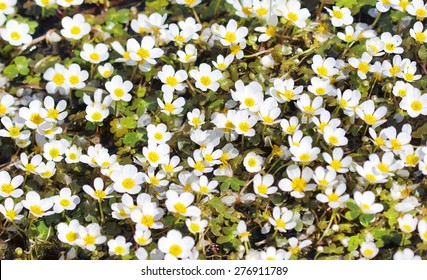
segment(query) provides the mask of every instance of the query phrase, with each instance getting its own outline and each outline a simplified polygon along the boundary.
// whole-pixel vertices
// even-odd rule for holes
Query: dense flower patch
[[[174,1],[44,0],[29,1],[0,0],[0,197],[1,231],[0,253],[3,258],[38,259],[48,258],[89,259],[425,259],[427,247],[426,177],[427,173],[427,78],[427,31],[423,22],[427,16],[427,5],[421,0],[325,0],[319,1],[301,0],[178,0]]]

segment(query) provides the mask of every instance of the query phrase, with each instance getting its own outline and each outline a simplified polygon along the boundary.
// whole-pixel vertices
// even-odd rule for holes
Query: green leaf
[[[351,221],[357,218],[360,214],[360,212],[354,211],[348,211],[345,213],[345,217],[346,219]]]
[[[347,201],[346,204],[351,211],[356,212],[360,212],[360,210],[359,206],[354,202],[355,201],[351,199]]]
[[[427,58],[427,50],[424,46],[423,44],[418,51],[418,55],[421,60],[426,60]]]
[[[136,128],[137,124],[137,121],[132,117],[127,117],[120,119],[120,125],[121,125],[128,129],[132,129]]]
[[[365,227],[368,227],[369,226],[369,222],[374,218],[374,215],[372,214],[362,214],[361,216],[360,214],[359,220],[361,224]]]
[[[125,135],[123,139],[123,143],[130,146],[131,147],[135,147],[136,143],[142,139],[142,135],[140,133],[136,132],[130,132]]]
[[[225,236],[221,236],[217,238],[216,242],[219,244],[223,244],[228,242],[232,242],[230,241],[235,238],[233,235],[227,235]]]
[[[10,80],[16,78],[18,75],[19,74],[17,66],[13,64],[11,64],[4,68],[3,72]]]
[[[159,12],[165,8],[169,3],[169,1],[165,0],[154,0],[150,1],[147,1],[146,3],[146,7],[154,11]]]
[[[361,240],[360,239],[359,234],[355,235],[351,237],[350,238],[350,239],[348,243],[348,248],[347,246],[348,251],[351,251],[349,252],[356,250],[359,245]]]

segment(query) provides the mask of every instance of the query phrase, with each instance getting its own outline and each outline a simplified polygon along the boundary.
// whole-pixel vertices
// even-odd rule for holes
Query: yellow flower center
[[[312,106],[310,105],[304,107],[304,111],[308,113],[314,113],[316,109]]]
[[[96,61],[100,60],[100,55],[97,53],[94,52],[90,54],[89,58],[94,61]]]
[[[5,214],[6,214],[6,217],[10,220],[14,220],[16,216],[16,212],[13,210],[7,210]]]
[[[423,109],[423,105],[420,101],[416,100],[417,101],[413,101],[411,105],[411,108],[415,111],[419,111]]]
[[[416,165],[418,163],[419,159],[419,157],[415,155],[411,154],[411,155],[406,156],[406,160],[407,164],[412,165]]]
[[[382,172],[386,173],[389,172],[389,166],[383,163],[381,163],[377,165],[378,169]]]
[[[174,86],[178,85],[178,80],[173,76],[168,76],[166,79],[166,84],[172,87],[176,87]]]
[[[174,39],[176,42],[183,43],[185,41],[185,37],[181,35],[176,35],[175,37],[174,35]]]
[[[263,121],[268,124],[272,124],[274,120],[272,119],[274,118],[272,118],[268,115],[263,117]]]
[[[89,234],[84,237],[84,241],[87,245],[91,245],[95,244],[95,237],[92,235]]]
[[[257,161],[253,158],[250,158],[248,161],[248,165],[253,168],[254,167],[257,165]]]
[[[303,178],[299,177],[301,178],[297,178],[293,179],[292,184],[292,189],[295,191],[299,192],[303,192],[305,188],[307,183],[306,182]]]
[[[322,66],[321,66],[317,68],[317,71],[320,76],[327,76],[328,74],[328,69],[326,67]]]
[[[70,200],[66,198],[64,198],[60,200],[59,204],[64,207],[69,207],[71,204]]]
[[[183,251],[181,246],[177,244],[172,244],[174,245],[170,246],[169,251],[170,254],[176,257],[182,254],[182,250]]]
[[[332,12],[333,16],[334,17],[340,19],[342,19],[344,15],[343,14],[340,10],[335,10]]]
[[[427,11],[424,9],[421,8],[417,9],[415,13],[416,13],[417,17],[423,18],[426,17],[427,13]]]
[[[414,75],[411,73],[405,73],[404,75],[404,79],[408,81],[412,81],[414,79]]]
[[[103,200],[104,199],[106,195],[105,191],[101,190],[97,190],[94,192],[94,196],[98,198],[99,200]]]
[[[248,122],[243,122],[239,123],[239,128],[242,132],[246,133],[250,130],[250,126]]]
[[[263,195],[267,194],[268,188],[266,185],[262,184],[261,184],[257,187],[258,193],[259,193]]]
[[[11,39],[15,41],[19,40],[21,37],[21,36],[18,32],[14,31],[15,32],[11,32],[10,35]]]
[[[279,219],[276,220],[276,227],[279,228],[285,228],[287,224],[287,223],[283,221],[283,220],[279,218]]]
[[[124,253],[125,249],[123,246],[116,246],[114,250],[116,254],[121,255]]]
[[[367,180],[372,182],[376,181],[376,176],[375,176],[372,174],[367,174],[366,177]]]
[[[197,223],[191,223],[190,225],[190,229],[192,232],[196,232],[200,231],[200,225]]]
[[[9,195],[15,190],[14,186],[10,184],[4,184],[1,186],[1,190],[4,194],[5,193]]]
[[[42,209],[39,205],[34,205],[30,206],[30,211],[34,214],[38,216],[39,216],[43,215],[44,211]]]
[[[294,22],[296,22],[298,20],[298,16],[297,14],[293,12],[289,12],[287,18],[288,16],[288,19]]]
[[[102,114],[99,112],[94,112],[91,117],[93,117],[91,118],[95,121],[100,121],[102,118]]]
[[[327,195],[328,201],[331,202],[337,202],[339,198],[339,197],[336,193],[332,192],[331,194]]]
[[[145,59],[149,58],[150,57],[150,53],[147,49],[143,48],[140,48],[137,52],[137,54],[140,58]]]
[[[80,34],[81,30],[80,27],[77,26],[73,26],[70,30],[71,34],[76,35]]]
[[[157,133],[154,133],[154,138],[159,141],[163,139],[163,134],[159,132],[155,132]]]
[[[118,97],[120,98],[124,96],[125,93],[123,89],[119,88],[117,88],[114,90],[114,94]]]
[[[196,117],[195,117],[192,119],[192,123],[196,126],[198,126],[201,122],[200,118]]]
[[[377,118],[371,114],[368,114],[364,116],[364,119],[367,124],[372,125],[376,123],[377,122]]]
[[[388,43],[385,45],[385,49],[391,52],[394,51],[395,47],[396,46],[392,43]]]
[[[142,224],[149,228],[153,225],[155,221],[153,216],[149,215],[143,215],[140,221],[141,225]]]
[[[290,125],[286,128],[286,132],[290,134],[291,134],[296,130],[296,126],[292,125]]]
[[[71,231],[66,234],[66,238],[70,243],[75,241],[77,239],[78,235],[76,232]]]
[[[315,91],[317,95],[324,95],[326,91],[325,92],[325,88],[320,87],[315,90]]]
[[[329,143],[333,145],[337,145],[339,141],[339,139],[335,136],[330,136],[328,140],[329,140]]]
[[[152,151],[148,153],[148,160],[152,162],[158,162],[159,158],[160,159],[159,155],[156,151]]]
[[[49,118],[53,119],[57,119],[59,115],[59,111],[57,109],[53,108],[52,108],[48,110],[47,114]]]
[[[135,185],[135,181],[131,178],[127,178],[122,181],[122,186],[126,189],[132,189]]]
[[[341,161],[337,160],[332,160],[330,164],[330,165],[333,169],[337,171],[338,170],[342,168],[342,166]]]
[[[399,66],[394,66],[389,69],[391,70],[389,70],[391,75],[394,76],[398,74],[401,70]]]
[[[363,73],[366,74],[370,69],[370,65],[366,62],[360,62],[358,66],[358,70]]]
[[[36,168],[34,164],[30,163],[28,164],[27,164],[24,166],[27,171],[31,172],[35,172]]]
[[[185,2],[187,6],[191,6],[196,0],[185,0]]]
[[[392,139],[390,142],[391,145],[393,150],[400,150],[402,149],[402,145],[400,141],[397,139]]]
[[[275,32],[275,26],[268,26],[265,32],[266,35],[270,37],[274,36]]]
[[[404,11],[406,11],[406,8],[409,4],[409,0],[400,0],[399,5],[403,10]]]
[[[180,202],[174,204],[174,208],[176,211],[177,212],[181,214],[185,214],[187,210],[187,207],[183,204]]]
[[[365,249],[364,251],[364,255],[368,257],[372,256],[373,255],[373,251],[370,249]]]
[[[53,78],[53,82],[58,85],[63,85],[65,81],[65,79],[63,75],[59,73],[56,73]]]
[[[201,161],[196,161],[194,164],[194,169],[198,171],[202,171],[201,172],[205,169],[205,166],[203,162]]]
[[[344,39],[345,39],[345,41],[349,42],[354,40],[354,36],[350,34],[347,34]]]
[[[224,37],[224,39],[230,43],[233,43],[237,38],[234,32],[227,32]]]
[[[30,117],[30,121],[37,125],[39,125],[45,120],[39,115],[41,114],[35,113],[33,113]]]
[[[240,46],[236,44],[237,45],[233,45],[230,47],[231,53],[231,54],[236,55],[241,49],[241,47]]]
[[[252,8],[248,6],[246,6],[242,8],[242,11],[245,15],[250,16],[252,13]]]
[[[208,76],[202,76],[200,79],[200,83],[206,87],[209,86],[212,82],[211,78]]]
[[[4,115],[6,113],[7,109],[5,105],[1,104],[0,105],[0,115]]]
[[[150,184],[154,185],[158,185],[160,182],[160,180],[155,176],[151,176],[150,179]]]
[[[170,103],[166,103],[164,107],[164,110],[169,111],[167,112],[171,113],[175,110],[175,106],[174,105]]]
[[[255,100],[251,97],[247,97],[246,99],[245,97],[244,103],[247,107],[251,107],[255,105]]]
[[[49,154],[51,157],[52,158],[54,159],[58,157],[59,155],[60,157],[60,153],[59,149],[55,148],[51,148],[53,149],[50,149]]]
[[[260,17],[266,15],[268,13],[268,9],[264,7],[261,7],[256,10],[256,14]]]
[[[14,126],[10,128],[9,131],[9,135],[13,138],[19,136],[21,133],[21,131],[19,127]]]
[[[308,161],[310,159],[310,155],[308,153],[304,153],[300,155],[299,159],[302,161]]]

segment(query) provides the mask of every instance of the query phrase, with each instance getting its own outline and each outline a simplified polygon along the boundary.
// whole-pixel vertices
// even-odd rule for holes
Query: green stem
[[[101,201],[97,201],[100,203],[98,203],[99,205],[99,209],[101,221],[102,225],[104,222],[104,215],[102,207],[102,203]]]
[[[373,29],[374,27],[377,23],[382,13],[380,12],[379,12],[373,23],[371,28]]]
[[[327,227],[324,231],[322,236],[321,237],[318,241],[317,244],[321,244],[320,243],[322,240],[327,234],[332,225],[333,220],[334,221],[336,213],[336,209],[332,209],[332,213],[329,223]]]

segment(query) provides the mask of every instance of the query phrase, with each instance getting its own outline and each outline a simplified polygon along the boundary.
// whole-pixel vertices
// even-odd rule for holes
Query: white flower
[[[72,189],[66,188],[62,188],[60,191],[59,195],[54,196],[51,198],[54,204],[55,204],[53,209],[55,213],[60,213],[64,211],[65,210],[74,210],[76,206],[80,203],[80,198],[76,195],[72,195],[71,190]]]
[[[113,192],[113,188],[110,186],[106,187],[104,191],[104,184],[103,179],[99,177],[94,179],[94,186],[93,188],[88,185],[85,185],[82,187],[83,191],[99,202],[102,202],[104,199],[113,197],[109,195]]]
[[[331,57],[327,58],[324,60],[323,59],[320,55],[315,55],[313,58],[312,68],[316,74],[320,77],[331,77],[337,74],[338,74],[339,70],[335,68],[336,64],[336,60],[335,59]]]
[[[12,221],[20,221],[24,216],[18,214],[22,211],[23,207],[23,206],[21,202],[19,202],[15,204],[12,198],[6,198],[4,202],[4,205],[0,203],[0,212],[7,220]]]
[[[187,44],[184,49],[186,51],[178,50],[177,53],[178,57],[180,62],[185,63],[185,64],[194,62],[197,58],[197,50],[195,46],[191,44]]]
[[[61,22],[63,29],[60,30],[60,33],[65,37],[69,39],[80,40],[81,38],[89,33],[91,29],[91,25],[90,24],[85,22],[85,17],[81,14],[75,14],[72,18],[67,16],[63,18],[62,18]]]
[[[22,205],[35,217],[39,218],[40,217],[46,216],[54,214],[54,212],[52,211],[47,211],[53,206],[53,202],[51,198],[47,198],[41,199],[39,194],[35,191],[31,191],[26,194],[25,200],[22,201]]]
[[[334,208],[343,207],[344,203],[349,199],[349,195],[348,194],[344,194],[346,189],[346,185],[344,183],[340,183],[335,187],[335,191],[333,186],[329,186],[325,189],[324,194],[318,194],[316,195],[316,199],[323,203],[328,203],[328,207]]]
[[[260,174],[256,174],[253,179],[253,182],[254,192],[260,196],[266,198],[270,195],[275,193],[276,191],[277,193],[278,188],[274,186],[272,186],[274,182],[274,178],[272,174],[267,174],[263,176]]]
[[[263,90],[262,86],[257,82],[252,82],[245,86],[242,80],[235,81],[235,86],[236,90],[230,90],[232,95],[233,100],[240,102],[240,109],[247,109],[253,112],[258,112],[264,97]]]
[[[208,222],[207,220],[203,220],[199,217],[192,217],[191,219],[187,218],[185,222],[187,227],[190,232],[194,234],[198,233],[202,233],[205,229],[208,224]]]
[[[375,108],[374,101],[370,100],[368,100],[360,104],[356,109],[356,113],[358,117],[365,121],[366,124],[371,126],[374,128],[386,122],[387,120],[382,118],[387,114],[388,109],[384,106],[381,107],[375,110]]]
[[[255,173],[260,171],[264,162],[264,158],[260,156],[253,152],[249,152],[245,157],[243,161],[243,164],[245,168],[248,172]]]
[[[400,46],[402,42],[402,38],[398,35],[393,35],[392,37],[392,34],[388,32],[385,32],[381,34],[381,39],[384,43],[384,51],[387,53],[392,53],[399,54],[403,53],[403,49],[402,47],[398,47]]]
[[[109,56],[108,49],[107,45],[100,43],[94,46],[90,44],[86,43],[84,44],[83,45],[83,49],[80,53],[81,58],[89,62],[94,64],[98,64],[103,61],[107,60]]]
[[[141,192],[141,185],[143,182],[143,173],[139,172],[135,166],[130,164],[122,166],[119,170],[115,171],[111,174],[111,179],[114,182],[113,189],[120,193],[124,193],[135,194]]]
[[[236,113],[235,118],[233,121],[234,126],[237,133],[242,135],[244,136],[248,136],[250,137],[255,135],[255,129],[253,128],[257,122],[257,120],[256,116],[252,115],[251,116],[247,110],[241,110]]]
[[[351,58],[349,58],[349,64],[353,67],[357,69],[357,73],[360,78],[362,79],[366,79],[367,77],[366,73],[371,72],[375,72],[376,70],[377,69],[372,69],[373,65],[368,64],[372,61],[372,56],[366,52],[365,51],[362,55],[361,59]]]
[[[132,246],[132,243],[126,241],[125,237],[121,236],[118,236],[114,239],[112,239],[107,242],[108,248],[109,246],[109,254],[113,256],[114,255],[120,256],[124,256],[128,255],[130,250],[130,246]]]
[[[70,245],[76,245],[77,238],[78,240],[79,238],[79,233],[81,228],[85,228],[83,226],[82,227],[78,221],[79,220],[72,219],[68,225],[65,223],[59,223],[57,226],[58,235],[58,239],[62,242],[66,243]]]
[[[0,99],[0,116],[5,116],[3,115],[9,114],[15,111],[17,109],[11,105],[14,105],[15,99],[12,95],[8,94],[4,94]]]
[[[275,35],[275,33],[276,27],[278,23],[278,19],[276,16],[272,16],[268,18],[267,23],[267,27],[261,26],[263,27],[256,27],[254,30],[258,32],[262,32],[264,34],[262,34],[258,37],[258,41],[261,42],[265,42]]]
[[[420,114],[423,115],[427,115],[427,94],[421,94],[420,90],[413,88],[415,89],[408,92],[407,92],[405,96],[404,96],[399,104],[400,108],[401,108],[407,112],[410,117],[415,118],[419,116]]]
[[[80,246],[82,248],[86,249],[90,251],[94,251],[96,249],[96,245],[102,244],[106,241],[106,237],[101,235],[101,226],[96,223],[92,223],[85,227],[79,227],[79,231],[78,233],[79,237],[76,241],[76,245]]]
[[[191,251],[195,244],[194,238],[187,236],[183,237],[181,233],[177,230],[169,230],[166,236],[161,237],[158,242],[158,246],[159,250],[165,254],[165,259],[178,259],[178,258],[182,259],[191,256]]]
[[[270,97],[263,101],[259,109],[258,114],[262,121],[265,125],[272,125],[278,122],[278,120],[276,120],[279,116],[281,112],[280,108],[278,106],[276,99]]]
[[[201,176],[191,184],[191,187],[194,192],[204,195],[208,195],[214,192],[218,192],[216,189],[218,185],[218,182],[214,180],[212,180],[209,182],[207,177],[202,175],[203,176]]]
[[[374,242],[363,242],[360,247],[360,251],[363,256],[368,259],[372,259],[378,254],[379,250],[375,244]]]
[[[296,198],[301,198],[305,196],[305,192],[308,191],[314,190],[317,184],[308,184],[313,175],[312,169],[308,167],[304,167],[302,171],[297,165],[291,165],[287,167],[286,171],[288,178],[281,179],[278,184],[280,189],[286,192],[290,192],[290,195]]]
[[[346,132],[344,129],[340,128],[335,128],[330,126],[326,126],[324,129],[323,137],[325,141],[328,145],[335,146],[343,146],[347,145],[348,141],[348,140],[345,136]]]
[[[29,25],[25,23],[19,23],[15,20],[9,20],[6,24],[5,28],[1,28],[0,30],[0,34],[3,40],[7,41],[10,45],[15,46],[19,46],[29,44],[31,43],[32,39],[31,35],[28,34],[30,29],[29,30]]]
[[[162,112],[168,115],[173,114],[171,115],[176,115],[182,112],[183,110],[182,106],[183,107],[185,103],[185,99],[182,97],[180,97],[173,101],[173,95],[172,91],[165,91],[163,95],[164,102],[159,98],[157,98],[157,100],[158,104],[161,109]]]
[[[188,78],[187,72],[184,70],[179,70],[175,72],[174,68],[170,65],[166,65],[164,66],[163,66],[161,71],[159,71],[157,75],[164,85],[162,85],[162,90],[163,92],[176,90],[177,91],[183,91],[186,87],[183,82]]]
[[[415,254],[411,249],[407,248],[406,248],[402,251],[397,251],[393,256],[393,260],[421,260],[421,257]]]
[[[418,232],[421,239],[425,242],[427,242],[427,221],[424,217],[424,219],[420,220],[418,224]]]
[[[406,11],[411,15],[416,16],[418,20],[421,20],[427,17],[427,4],[425,4],[423,0],[414,0],[406,7]]]
[[[328,12],[331,18],[332,25],[336,27],[340,27],[344,25],[349,25],[353,23],[353,16],[352,18],[350,9],[343,7],[345,8],[334,6],[333,5],[332,10],[328,8],[325,8]]]
[[[47,117],[47,112],[42,106],[42,102],[38,100],[34,100],[29,104],[29,108],[25,107],[21,107],[19,110],[19,116],[25,120],[25,124],[28,128],[33,129],[35,129],[43,123],[45,122],[45,118]]]
[[[399,228],[405,233],[410,233],[416,230],[418,221],[418,219],[410,214],[406,214],[402,217],[399,217],[398,220]]]
[[[127,41],[127,49],[129,53],[130,58],[135,61],[138,62],[138,66],[141,71],[147,72],[151,69],[151,65],[157,64],[156,63],[155,59],[161,57],[164,52],[162,49],[154,47],[155,43],[155,39],[150,36],[145,36],[141,41],[141,45],[135,40],[137,39],[132,38]]]
[[[239,29],[237,23],[235,20],[231,19],[227,24],[227,26],[223,26],[221,25],[219,30],[219,34],[221,37],[220,41],[222,45],[227,46],[238,44],[245,40],[245,38],[248,33],[248,29],[245,27],[239,27]]]
[[[192,111],[187,113],[187,115],[188,123],[195,128],[200,128],[205,122],[205,114],[201,113],[200,109],[194,108]]]
[[[268,220],[271,225],[280,232],[286,232],[296,227],[296,222],[293,220],[294,216],[293,212],[289,210],[286,208],[281,208],[277,206],[273,208],[272,217],[268,217]]]
[[[11,196],[11,197],[16,198],[21,197],[24,192],[19,188],[22,183],[23,183],[24,179],[23,175],[18,175],[12,178],[10,176],[8,172],[6,171],[0,171],[0,196],[5,198]]]
[[[375,195],[372,191],[367,191],[363,193],[356,191],[354,194],[354,199],[355,203],[359,206],[362,212],[368,214],[375,214],[381,212],[384,208],[382,204],[378,203],[374,203],[375,199]]]
[[[57,4],[61,6],[66,8],[71,6],[73,5],[78,6],[82,4],[84,0],[56,0]]]
[[[27,130],[22,130],[25,124],[24,122],[19,122],[19,119],[14,119],[14,123],[9,117],[5,116],[1,118],[1,123],[3,124],[4,128],[5,129],[0,129],[0,137],[9,137],[13,139],[27,139],[31,136],[31,132]]]
[[[196,217],[200,216],[201,212],[199,208],[195,206],[191,206],[194,200],[194,195],[190,193],[185,192],[180,195],[175,191],[170,190],[166,192],[166,200],[165,204],[169,212],[176,213],[184,216],[191,217]]]
[[[97,69],[98,69],[98,71],[103,78],[108,78],[113,74],[114,68],[111,63],[106,63],[103,65],[99,65]]]
[[[233,232],[234,235],[238,235],[240,239],[241,242],[249,242],[249,238],[251,235],[251,234],[247,229],[246,223],[242,220],[240,220],[237,226],[236,231]]]
[[[222,77],[222,73],[218,70],[212,70],[211,66],[205,63],[203,63],[199,65],[199,70],[193,69],[189,72],[192,78],[196,80],[196,82],[195,86],[200,89],[200,90],[205,91],[209,89],[213,91],[217,91],[219,87],[219,83],[217,81],[221,79]]]
[[[179,4],[184,5],[190,8],[192,8],[199,4],[200,2],[201,4],[201,0],[176,0],[176,3]]]
[[[359,39],[361,32],[360,30],[356,30],[356,32],[352,26],[346,26],[345,29],[345,33],[339,32],[337,34],[338,38],[348,43],[352,42]]]
[[[390,7],[397,5],[398,5],[399,1],[400,0],[378,0],[377,4],[376,2],[376,7],[379,12],[383,13],[389,11]]]
[[[15,11],[15,9],[14,9],[17,3],[17,0],[2,0],[0,3],[0,14],[9,15],[13,14]]]
[[[132,97],[130,93],[128,93],[132,90],[133,86],[132,82],[128,81],[123,81],[123,79],[120,75],[116,75],[109,81],[105,83],[105,87],[110,94],[111,98],[115,101],[122,100],[128,102],[130,101]]]
[[[229,54],[231,55],[227,55],[224,59],[224,56],[222,55],[218,55],[216,61],[212,61],[212,64],[218,69],[222,71],[226,70],[231,63],[233,62],[234,56],[235,55]]]

